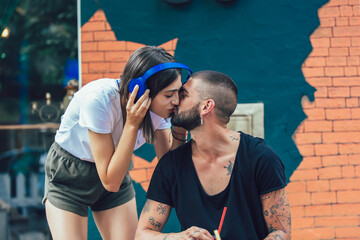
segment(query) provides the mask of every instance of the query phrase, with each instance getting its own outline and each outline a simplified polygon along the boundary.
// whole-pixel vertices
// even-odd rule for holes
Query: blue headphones
[[[171,62],[166,62],[168,63],[164,63],[156,65],[147,70],[143,75],[137,78],[131,80],[129,84],[129,90],[131,93],[137,84],[139,87],[139,89],[136,97],[138,98],[142,96],[144,93],[147,87],[146,88],[146,83],[147,79],[151,77],[154,74],[158,72],[166,69],[175,68],[179,68],[188,70],[188,75],[186,81],[192,73],[191,69],[185,65],[181,63]]]

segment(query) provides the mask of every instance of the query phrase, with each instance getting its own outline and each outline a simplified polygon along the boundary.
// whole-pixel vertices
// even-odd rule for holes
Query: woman
[[[102,79],[91,82],[79,90],[74,96],[62,118],[60,127],[56,134],[54,143],[49,151],[46,163],[46,176],[44,200],[47,219],[53,239],[87,239],[87,223],[88,207],[92,209],[95,222],[103,239],[134,239],[137,223],[137,215],[134,189],[128,171],[133,151],[138,148],[146,142],[152,143],[159,159],[171,148],[175,148],[182,141],[173,141],[168,118],[172,115],[179,103],[178,91],[182,85],[180,70],[176,68],[165,69],[150,76],[146,81],[147,91],[139,98],[135,97],[140,87],[136,85],[133,91],[129,93],[129,83],[132,79],[140,77],[149,69],[160,64],[176,61],[165,49],[147,46],[139,49],[132,54],[127,63],[120,79]],[[174,138],[182,140],[186,136],[183,131],[177,135],[173,133]]]

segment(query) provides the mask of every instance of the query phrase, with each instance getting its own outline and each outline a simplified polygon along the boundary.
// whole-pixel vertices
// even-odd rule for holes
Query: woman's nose
[[[172,104],[177,105],[179,105],[179,94],[177,93],[173,95]]]

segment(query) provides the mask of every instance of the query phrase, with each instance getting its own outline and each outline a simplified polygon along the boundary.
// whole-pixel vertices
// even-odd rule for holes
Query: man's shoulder
[[[184,159],[189,154],[189,150],[191,153],[191,141],[188,142],[180,146],[175,149],[170,151],[163,155],[164,156],[160,159],[159,163],[162,162],[170,162],[174,163],[177,161]]]

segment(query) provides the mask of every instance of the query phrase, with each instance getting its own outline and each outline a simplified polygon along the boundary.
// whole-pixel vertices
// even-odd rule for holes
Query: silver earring
[[[200,121],[202,127],[203,123],[203,118],[201,116],[201,123]]]

